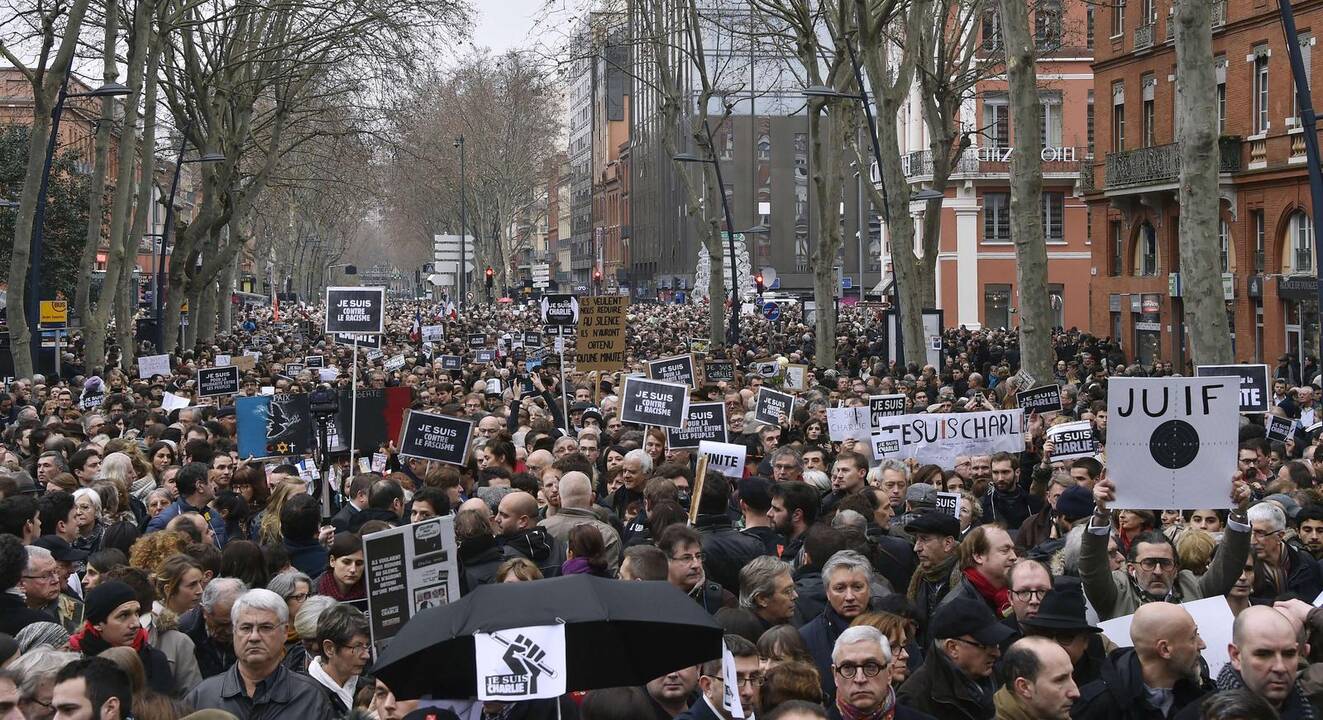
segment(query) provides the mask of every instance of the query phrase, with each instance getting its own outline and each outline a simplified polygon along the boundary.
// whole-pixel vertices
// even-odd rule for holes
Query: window
[[[731,160],[734,156],[735,141],[733,128],[729,123],[724,125],[718,131],[716,139],[720,156],[724,160]]]
[[[1064,206],[1065,192],[1042,192],[1044,238],[1046,242],[1064,242]]]
[[[1312,88],[1311,50],[1313,42],[1312,36],[1305,34],[1301,34],[1298,38],[1302,59],[1305,70],[1305,78],[1307,87]],[[1292,99],[1292,115],[1298,118],[1299,114],[1297,93],[1293,90],[1290,94]]]
[[[984,211],[984,242],[1011,242],[1010,221],[1010,193],[984,193],[983,197]]]
[[[1264,272],[1265,257],[1266,228],[1265,215],[1263,210],[1254,210],[1252,214],[1255,236],[1254,273],[1260,273]]]
[[[1217,125],[1219,135],[1225,134],[1226,128],[1226,84],[1225,79],[1219,81],[1216,87]]]
[[[1141,25],[1150,25],[1156,22],[1157,16],[1157,12],[1155,0],[1142,0],[1141,11],[1142,9],[1142,21]]]
[[[1007,96],[1002,94],[985,95],[984,102],[984,128],[983,132],[987,138],[989,147],[1003,148],[1010,146],[1010,132]]]
[[[1270,126],[1269,113],[1269,86],[1268,63],[1269,59],[1266,47],[1261,46],[1255,49],[1253,88],[1253,110],[1252,125],[1254,134],[1262,134],[1267,132]]]
[[[770,135],[766,133],[760,133],[757,142],[757,159],[762,160],[766,160],[770,159],[771,147]]]
[[[984,322],[987,327],[996,328],[1010,328],[1010,308],[1011,288],[1010,284],[986,284],[985,288],[984,309]]]
[[[1095,126],[1094,103],[1094,94],[1092,90],[1088,90],[1086,114],[1087,136],[1087,157],[1093,158],[1095,150]]]
[[[1063,284],[1050,284],[1048,288],[1049,290],[1049,303],[1053,318],[1052,325],[1056,328],[1064,328],[1064,299],[1065,293]]]
[[[1060,45],[1061,37],[1061,15],[1060,0],[1040,0],[1034,12],[1035,30],[1035,37],[1037,45],[1040,50],[1052,51]]]
[[[1112,151],[1121,151],[1125,149],[1125,103],[1124,84],[1116,81],[1113,86],[1112,137]]]
[[[1040,139],[1043,148],[1056,148],[1061,146],[1062,140],[1062,109],[1060,93],[1054,92],[1048,93],[1040,93]]]
[[[1220,272],[1225,273],[1230,272],[1231,234],[1229,225],[1224,220],[1219,222],[1219,234]]]
[[[1291,217],[1288,231],[1292,251],[1290,268],[1293,273],[1304,273],[1313,272],[1314,262],[1314,234],[1311,218],[1302,211],[1297,211]]]
[[[1152,147],[1155,143],[1155,101],[1154,96],[1156,85],[1156,80],[1152,74],[1148,74],[1141,78],[1141,85],[1143,98],[1142,111],[1142,147]]]
[[[1124,28],[1125,0],[1116,0],[1111,6],[1111,35],[1115,37],[1123,34]]]
[[[1137,275],[1144,277],[1150,277],[1158,275],[1158,253],[1156,233],[1151,223],[1145,222],[1140,229],[1138,240],[1139,246],[1137,256]]]
[[[1090,3],[1086,9],[1086,48],[1090,50],[1094,48],[1095,22],[1094,6]]]
[[[1122,223],[1116,220],[1109,221],[1109,234],[1111,246],[1111,263],[1109,269],[1109,275],[1114,277],[1122,275],[1123,261],[1123,251],[1124,245]]]
[[[982,16],[982,42],[984,50],[996,50],[1001,48],[1001,39],[998,13],[992,9],[987,9]]]

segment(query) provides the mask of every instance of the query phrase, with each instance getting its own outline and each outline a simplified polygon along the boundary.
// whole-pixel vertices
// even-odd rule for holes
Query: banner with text
[[[964,455],[984,455],[1002,451],[1016,453],[1024,451],[1024,414],[1022,409],[965,413],[911,414],[887,418],[872,439],[875,458],[917,459],[921,463],[932,463],[948,469],[954,467],[956,457]]]

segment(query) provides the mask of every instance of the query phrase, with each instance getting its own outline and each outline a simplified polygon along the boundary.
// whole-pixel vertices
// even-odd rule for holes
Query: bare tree
[[[1195,362],[1201,364],[1228,364],[1234,361],[1218,263],[1220,250],[1216,245],[1220,227],[1218,181],[1219,156],[1216,93],[1212,44],[1211,4],[1201,0],[1178,0],[1175,10],[1177,61],[1175,115],[1180,157],[1179,190],[1180,219],[1178,232],[1186,323]]]
[[[109,96],[101,99],[101,109],[96,131],[93,167],[88,197],[89,219],[84,247],[81,255],[79,267],[85,269],[93,267],[105,226],[101,220],[103,216],[112,129],[114,118],[115,99]],[[118,15],[115,0],[107,0],[105,9],[103,47],[103,82],[109,84],[117,79],[116,49],[118,36]],[[74,313],[80,321],[86,322],[90,317],[90,294],[91,272],[80,272],[75,292]]]
[[[1011,158],[1010,177],[1011,201],[1010,216],[1011,232],[1016,251],[1019,300],[1021,365],[1033,376],[1040,379],[1052,377],[1053,363],[1050,302],[1047,285],[1047,254],[1043,227],[1042,194],[1043,180],[1039,126],[1042,109],[1036,83],[1036,45],[1030,30],[1028,6],[1023,0],[1000,0],[1000,20],[1006,51],[1010,123],[1016,138],[1016,146]]]
[[[8,285],[7,317],[16,377],[31,377],[33,373],[30,326],[24,303],[27,275],[31,263],[30,246],[48,143],[51,137],[52,111],[69,74],[89,0],[56,1],[52,2],[36,2],[21,11],[23,24],[31,30],[16,37],[0,37],[0,54],[19,71],[31,86],[33,94],[33,116],[25,174],[15,225]],[[29,64],[18,57],[15,47],[33,43],[38,47],[36,62]]]

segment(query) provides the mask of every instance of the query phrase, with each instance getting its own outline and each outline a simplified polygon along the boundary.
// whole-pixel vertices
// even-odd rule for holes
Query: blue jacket
[[[850,621],[840,616],[828,605],[821,614],[800,628],[799,632],[818,672],[824,698],[834,698],[836,691],[832,669],[832,651],[836,640],[845,629],[849,627]]]
[[[182,513],[195,512],[202,515],[211,525],[218,546],[224,546],[228,539],[226,527],[224,520],[219,512],[206,507],[200,509],[192,506],[181,498],[168,506],[147,524],[146,533],[164,530],[171,520]]]

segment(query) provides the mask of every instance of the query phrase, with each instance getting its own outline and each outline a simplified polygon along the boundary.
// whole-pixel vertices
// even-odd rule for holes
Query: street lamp
[[[26,316],[31,339],[33,328],[39,327],[40,303],[42,292],[41,284],[43,277],[42,267],[44,259],[44,224],[50,176],[57,144],[60,120],[67,98],[92,97],[99,98],[125,96],[131,93],[127,87],[118,83],[109,83],[84,93],[68,93],[70,74],[66,73],[51,113],[51,122],[47,150],[35,205],[30,244],[30,259],[27,280]],[[39,341],[30,345],[33,364],[35,369],[41,345]],[[95,363],[100,365],[100,358]]]
[[[461,134],[455,138],[453,146],[459,150],[460,157],[461,205],[460,209],[461,217],[461,224],[459,236],[461,255],[458,271],[459,282],[458,287],[458,305],[462,310],[464,306],[466,291],[466,249],[467,241],[466,234],[467,230],[466,203],[465,137]]]
[[[714,168],[725,220],[731,271],[731,306],[727,342],[728,347],[737,344],[740,338],[739,315],[740,309],[739,286],[734,239],[734,226],[725,187],[720,163],[715,156],[705,158],[689,153],[681,153],[672,157],[676,162],[687,163],[711,163]],[[704,120],[704,130],[707,135],[709,147],[712,147],[712,132]],[[710,302],[716,302],[714,297]]]
[[[191,128],[190,122],[181,131],[182,139],[173,174],[171,186],[166,205],[165,225],[161,240],[161,250],[156,260],[156,269],[153,292],[154,315],[156,323],[156,344],[158,352],[164,352],[163,295],[161,291],[164,279],[166,253],[169,242],[174,233],[174,217],[175,201],[183,165],[190,163],[209,163],[222,162],[227,158],[219,152],[208,152],[196,158],[186,159],[184,155],[188,146],[188,134]]]

